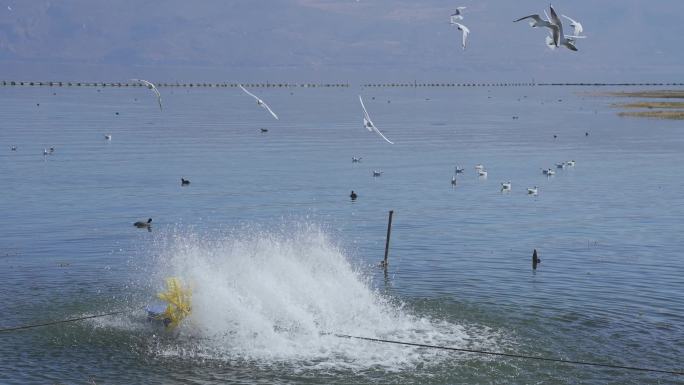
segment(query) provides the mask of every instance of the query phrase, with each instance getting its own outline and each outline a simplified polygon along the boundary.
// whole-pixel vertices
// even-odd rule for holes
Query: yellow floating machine
[[[172,329],[178,326],[191,312],[191,297],[192,293],[190,288],[184,287],[180,279],[176,277],[166,278],[166,290],[157,294],[157,298],[166,303],[165,305],[151,305],[146,308],[148,315],[148,321],[155,322],[160,322],[168,329]]]

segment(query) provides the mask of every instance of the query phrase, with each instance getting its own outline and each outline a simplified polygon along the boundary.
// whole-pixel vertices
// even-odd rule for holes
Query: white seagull
[[[538,190],[537,186],[532,187],[534,188],[528,188],[527,190],[529,195],[536,195],[538,194]]]
[[[240,89],[250,96],[254,98],[256,100],[257,104],[258,105],[265,109],[277,120],[279,119],[278,117],[264,101],[259,98],[255,95],[251,93],[241,85],[238,85]]]
[[[450,20],[453,25],[456,21],[457,20],[463,20],[463,10],[467,8],[464,6],[459,6],[461,7],[457,7],[454,13],[450,16]]]
[[[579,51],[574,44],[575,42],[576,36],[564,36],[562,22],[552,6],[549,7],[550,12],[550,16],[549,21],[554,24],[558,28],[553,31],[553,42],[556,47],[563,46],[573,51]],[[549,37],[547,37],[547,45],[550,42]]]
[[[570,167],[574,167],[576,163],[574,160],[570,160],[572,161],[567,161],[566,164],[566,166]]]
[[[581,36],[582,32],[583,32],[583,28],[582,24],[565,15],[560,15],[570,21],[570,26],[574,29],[573,34],[573,35],[577,37]]]
[[[462,31],[462,47],[464,51],[466,48],[467,38],[470,32],[470,30],[465,26],[457,22],[452,22],[451,24],[457,26],[458,30]]]
[[[363,117],[364,127],[366,128],[371,132],[375,132],[387,142],[390,144],[394,144],[394,143],[385,137],[377,128],[371,120],[369,115],[366,109],[361,96],[359,94],[359,98],[364,114],[364,119]]]
[[[534,28],[539,27],[546,27],[550,29],[553,37],[553,41],[555,42],[558,40],[557,37],[559,33],[559,27],[549,20],[545,20],[541,18],[539,14],[535,14],[523,17],[513,21],[517,22],[528,19],[529,25]],[[548,14],[546,18],[548,19]]]
[[[478,175],[481,177],[487,178],[485,177],[487,177],[488,173],[486,170],[482,169],[480,170],[478,170]]]
[[[131,81],[142,83],[148,88],[154,92],[157,98],[160,109],[160,112],[162,109],[162,102],[160,93],[157,88],[154,84],[148,81],[141,79],[131,79]]]

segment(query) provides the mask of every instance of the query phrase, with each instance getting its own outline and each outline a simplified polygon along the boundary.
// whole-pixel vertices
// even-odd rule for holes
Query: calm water
[[[281,116],[277,122],[237,89],[161,89],[166,109],[161,113],[147,89],[97,89],[0,88],[0,179],[0,326],[5,327],[141,307],[153,300],[168,275],[177,275],[193,287],[193,314],[182,327],[171,334],[146,323],[143,310],[96,320],[0,334],[0,384],[86,383],[92,378],[97,384],[252,383],[683,384],[683,377],[452,353],[339,339],[322,333],[332,332],[486,350],[683,371],[684,347],[684,194],[684,126],[681,122],[619,118],[610,106],[615,100],[587,95],[591,88],[479,88],[403,90],[254,90]],[[363,128],[357,93],[362,93],[375,124],[396,144],[391,146]],[[389,272],[374,267],[383,255],[387,211],[395,210]],[[546,178],[539,170],[572,159],[577,165]],[[137,230],[131,223],[153,217],[153,231]],[[530,261],[532,249],[538,249],[543,264],[533,273]],[[456,164],[466,168],[455,188],[449,184]],[[490,171],[487,179],[478,178],[473,167],[480,162]],[[511,180],[512,192],[502,194],[499,183]],[[527,196],[527,187],[539,186],[539,196]],[[43,157],[43,148],[55,146],[55,154]],[[347,197],[353,188],[360,196],[354,203]],[[372,178],[372,169],[384,170],[382,177]],[[351,156],[363,156],[362,163],[351,163]],[[193,183],[180,187],[181,175]]]

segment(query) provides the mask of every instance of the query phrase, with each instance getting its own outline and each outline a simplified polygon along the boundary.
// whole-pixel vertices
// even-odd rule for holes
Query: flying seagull
[[[578,50],[574,44],[575,42],[575,37],[566,37],[563,32],[562,22],[552,6],[549,6],[550,13],[550,17],[549,19],[553,24],[557,26],[557,35],[554,33],[553,37],[556,47],[563,46],[573,51],[577,51]]]
[[[463,20],[463,10],[467,8],[464,6],[459,6],[461,7],[457,7],[455,11],[450,17],[451,23],[455,23],[457,19],[458,20]]]
[[[452,24],[457,26],[458,30],[462,31],[462,47],[464,51],[466,47],[467,38],[470,32],[470,30],[465,26],[461,24],[456,22],[452,22]]]
[[[570,21],[570,26],[574,29],[573,34],[575,37],[579,37],[582,33],[583,32],[583,28],[582,24],[565,15],[560,15]]]
[[[553,41],[555,42],[558,40],[557,37],[559,33],[559,27],[553,23],[549,20],[544,20],[537,14],[526,16],[513,21],[518,22],[524,20],[529,19],[528,22],[530,26],[534,28],[539,27],[546,27],[550,29],[553,37]],[[557,42],[555,45],[558,46]]]
[[[241,85],[238,85],[245,93],[249,95],[255,99],[258,105],[265,109],[277,120],[279,119],[278,117],[270,108],[266,103],[255,95],[251,93]]]
[[[369,115],[366,109],[361,96],[359,94],[359,98],[364,114],[364,119],[363,117],[364,127],[367,128],[370,132],[374,132],[376,133],[386,141],[390,144],[394,144],[394,143],[385,137],[377,128],[371,120]]]
[[[158,102],[160,109],[161,112],[162,108],[162,102],[160,93],[154,84],[148,81],[141,79],[131,79],[131,81],[142,83],[148,88],[154,92],[157,97]]]

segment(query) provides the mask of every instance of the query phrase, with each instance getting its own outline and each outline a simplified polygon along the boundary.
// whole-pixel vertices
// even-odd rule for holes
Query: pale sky
[[[579,53],[563,49],[553,52],[544,46],[546,30],[511,21],[532,13],[541,13],[549,2],[534,0],[463,1],[353,0],[4,0],[0,11],[0,79],[117,81],[140,77],[161,81],[286,81],[309,80],[361,82],[366,81],[444,80],[539,81],[682,81],[684,56],[682,52],[684,0],[565,0],[552,3],[557,11],[582,22],[588,38],[578,42]],[[458,5],[467,6],[463,23],[472,30],[466,52],[460,49],[460,32],[448,24],[449,16]]]

